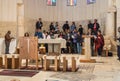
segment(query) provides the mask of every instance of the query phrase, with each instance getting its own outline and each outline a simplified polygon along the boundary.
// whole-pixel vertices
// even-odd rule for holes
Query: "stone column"
[[[80,62],[86,62],[91,63],[95,63],[97,61],[95,59],[91,59],[91,51],[90,40],[91,36],[86,36],[88,35],[84,36],[84,40],[85,38],[84,42],[85,46],[84,44],[85,54],[83,59],[80,59]]]
[[[108,14],[107,12],[106,25],[106,32],[105,32],[107,36],[114,37],[115,33],[114,31],[115,29],[115,22],[114,18],[115,16],[114,12],[109,12]]]
[[[85,38],[84,42],[85,40],[85,55],[84,59],[89,60],[91,60],[91,53],[90,40],[90,36],[89,38]]]
[[[114,4],[115,4],[114,0],[108,0],[108,10],[106,20],[106,30],[105,34],[108,36],[113,37],[115,36],[115,16],[116,8]]]
[[[22,0],[18,0],[17,7],[17,37],[19,37],[24,36],[24,8],[23,1]]]

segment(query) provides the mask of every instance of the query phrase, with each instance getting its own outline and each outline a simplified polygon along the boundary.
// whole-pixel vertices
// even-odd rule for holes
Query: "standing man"
[[[93,25],[89,19],[88,24],[88,31],[90,28],[92,32],[93,30]]]
[[[12,39],[14,38],[12,37],[10,37],[11,31],[8,31],[5,36],[5,46],[6,46],[5,50],[5,54],[9,54],[9,48],[11,40]]]
[[[39,19],[36,23],[36,29],[40,29],[41,30],[43,25],[42,20],[40,17]]]
[[[40,29],[36,30],[34,37],[35,36],[39,38],[37,39],[43,39],[43,35]]]
[[[97,23],[97,19],[94,19],[93,30],[95,35],[97,35],[97,31],[99,30],[100,26],[98,22]]]
[[[72,22],[72,25],[70,27],[70,31],[73,32],[75,30],[73,29],[77,29],[76,28],[75,22]]]
[[[62,28],[64,32],[67,32],[69,29],[69,25],[67,20],[66,22],[63,26]]]
[[[82,25],[79,25],[79,27],[78,31],[80,34],[81,36],[83,33],[83,29]]]
[[[117,39],[117,53],[118,59],[120,62],[120,26],[118,29],[119,35]]]

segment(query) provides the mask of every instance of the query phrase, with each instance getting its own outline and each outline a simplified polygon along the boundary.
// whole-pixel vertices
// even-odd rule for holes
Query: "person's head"
[[[29,33],[27,31],[24,35],[24,37],[29,37]]]
[[[79,25],[80,28],[82,28],[82,25]]]
[[[44,31],[43,29],[43,33],[46,33],[45,29]]]
[[[80,35],[80,32],[77,32],[78,35]]]
[[[67,33],[70,33],[70,29],[69,30],[68,28]]]
[[[46,32],[45,35],[47,36],[49,32]]]
[[[97,19],[94,19],[94,23],[97,23]]]
[[[73,25],[75,25],[75,22],[72,22]]]
[[[39,17],[39,21],[42,21],[41,17],[40,19]]]
[[[92,33],[90,32],[92,31],[90,27],[88,30],[88,33]]]
[[[97,32],[98,35],[101,35],[101,31],[99,29]]]
[[[58,25],[58,22],[56,22],[56,25]]]
[[[51,22],[51,25],[53,25],[53,22]]]
[[[91,20],[89,20],[88,23],[91,23]]]
[[[68,21],[66,21],[66,24],[68,24]]]
[[[77,29],[74,29],[75,34],[77,31]]]
[[[7,33],[10,34],[11,34],[11,31],[9,29]]]
[[[120,27],[118,27],[118,31],[120,34]]]
[[[64,32],[60,32],[60,35],[64,34],[62,33]]]

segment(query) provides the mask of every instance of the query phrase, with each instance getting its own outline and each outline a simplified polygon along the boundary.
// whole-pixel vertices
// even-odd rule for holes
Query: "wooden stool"
[[[66,57],[63,57],[63,71],[66,72],[68,68],[68,60],[67,62]]]
[[[75,72],[76,70],[76,62],[75,57],[72,57],[72,72]]]
[[[11,59],[9,56],[8,58],[6,54],[5,56],[5,69],[18,69],[19,67],[19,58],[15,58],[13,54]]]

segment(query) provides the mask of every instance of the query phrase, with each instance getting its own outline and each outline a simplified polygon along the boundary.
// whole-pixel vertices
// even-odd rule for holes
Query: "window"
[[[87,0],[87,4],[92,4],[96,2],[96,0]]]
[[[67,0],[67,6],[76,6],[77,2],[77,0]]]
[[[47,5],[50,6],[56,6],[56,0],[47,0]]]

